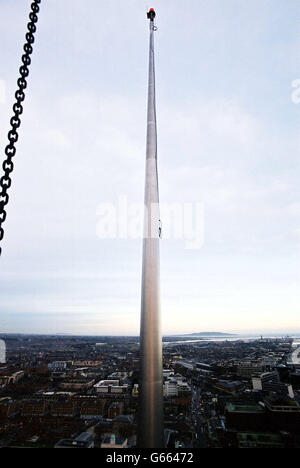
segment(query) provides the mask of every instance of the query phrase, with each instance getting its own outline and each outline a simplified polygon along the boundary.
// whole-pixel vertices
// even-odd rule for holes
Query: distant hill
[[[197,333],[192,333],[188,335],[184,335],[187,336],[215,336],[213,337],[222,336],[234,336],[236,335],[231,333],[213,332],[195,332]]]

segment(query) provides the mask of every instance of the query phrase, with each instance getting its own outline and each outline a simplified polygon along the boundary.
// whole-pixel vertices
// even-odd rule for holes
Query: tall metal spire
[[[155,10],[151,8],[147,15],[150,20],[150,38],[149,61],[147,130],[146,163],[144,231],[143,252],[142,290],[141,307],[140,348],[139,420],[138,437],[138,446],[142,448],[164,448],[163,408],[162,346],[160,311],[160,295],[159,244],[160,230],[157,161],[157,136],[155,90],[154,47],[154,32],[156,28],[154,24]]]

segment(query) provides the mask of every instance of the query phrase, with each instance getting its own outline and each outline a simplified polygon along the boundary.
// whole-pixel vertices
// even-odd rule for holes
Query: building
[[[93,361],[88,360],[84,361],[76,361],[72,364],[76,367],[97,367],[102,365],[103,361],[97,360],[98,361]]]
[[[77,377],[79,378],[70,378],[65,380],[61,383],[60,384],[60,388],[67,390],[78,391],[82,391],[87,390],[93,387],[95,380],[82,377],[83,378]]]
[[[196,367],[195,369],[199,374],[206,375],[212,374],[213,370],[211,366],[208,364],[200,362],[198,362],[196,363]]]
[[[67,366],[67,362],[65,361],[55,361],[53,362],[48,364],[48,368],[50,371],[54,371],[57,372],[66,370]]]
[[[169,380],[165,382],[164,387],[164,396],[169,397],[174,397],[178,396],[178,392],[177,381],[175,380]]]
[[[248,431],[255,430],[264,430],[266,427],[266,412],[265,408],[261,405],[254,403],[227,403],[225,409],[226,425],[226,429],[239,431],[248,430]]]
[[[123,415],[125,414],[115,417],[112,423],[113,433],[128,439],[130,437],[135,433],[136,433],[136,427],[134,426],[133,417],[132,415]]]
[[[51,405],[51,409],[50,411],[52,416],[59,417],[74,417],[77,413],[77,405],[75,401],[62,401],[64,400],[55,402]]]
[[[120,415],[122,415],[124,412],[124,403],[122,402],[115,402],[111,404],[108,409],[108,417],[109,419],[113,419]]]
[[[243,362],[239,362],[237,365],[237,369],[236,371],[238,376],[243,377],[251,377],[258,374],[262,373],[264,370],[264,366],[259,363],[250,361],[247,361]]]
[[[174,375],[174,371],[171,369],[163,369],[163,378],[168,378]]]
[[[258,432],[278,433],[282,431],[286,432],[290,432],[294,434],[300,434],[300,407],[299,403],[288,398],[279,398],[275,395],[265,398],[263,403],[259,404],[252,403],[241,403],[235,404],[231,403],[227,403],[225,412],[227,429],[239,432],[244,431],[249,432],[253,431]]]
[[[103,417],[105,410],[105,401],[101,400],[97,400],[95,401],[86,401],[82,403],[80,412],[80,416],[81,418],[86,420],[91,419],[98,419]]]
[[[287,394],[290,398],[294,398],[293,387],[280,382],[279,374],[276,370],[272,372],[267,372],[263,373],[258,376],[252,377],[253,390],[258,391],[269,392],[273,392],[279,394]]]
[[[282,437],[280,434],[268,433],[253,432],[249,433],[245,432],[240,432],[242,433],[237,433],[237,442],[238,448],[286,448]]]
[[[195,364],[191,361],[182,360],[178,361],[175,361],[174,364],[175,365],[181,366],[189,370],[193,370],[195,368]]]
[[[93,434],[86,432],[84,432],[77,437],[73,439],[63,439],[58,442],[54,447],[55,448],[81,448],[79,449],[86,448],[94,448],[94,438]]]
[[[4,419],[11,418],[17,415],[20,411],[18,402],[13,400],[12,399],[8,397],[3,397],[5,398],[0,398],[0,419]]]
[[[4,387],[8,385],[15,384],[24,377],[25,374],[24,371],[17,371],[15,372],[7,372],[1,375],[0,376],[0,387],[3,386],[5,386]]]
[[[32,376],[33,375],[43,376],[48,374],[49,371],[48,366],[45,362],[38,362],[36,363],[31,363],[28,365],[26,365],[25,370],[26,375]]]
[[[101,380],[101,381],[94,385],[95,390],[97,393],[112,394],[123,394],[128,392],[128,384],[126,384],[120,385],[120,381],[118,380]]]
[[[182,377],[180,378],[175,378],[175,377],[169,379],[165,381],[164,386],[164,396],[168,397],[169,398],[181,396],[188,394],[191,392],[191,388],[188,383],[184,381]]]
[[[222,380],[218,380],[214,382],[215,389],[216,388],[224,392],[233,394],[237,393],[243,388],[243,384],[239,381],[232,381]]]
[[[123,384],[128,382],[128,372],[114,372],[108,376],[107,380],[119,380],[119,382]]]
[[[102,442],[101,444],[101,448],[115,449],[120,448],[127,448],[128,444],[128,442],[126,438],[118,437],[114,436],[116,435],[112,433],[110,437],[105,437]]]
[[[280,382],[279,377],[279,375],[277,371],[272,371],[274,372],[266,372],[261,374],[257,376],[252,377],[252,381],[253,389],[256,390],[263,390],[263,386],[264,387],[266,388],[267,383],[275,384],[274,383],[276,384]]]
[[[279,397],[276,395],[265,398],[264,403],[266,407],[268,416],[269,425],[276,431],[286,431],[291,432],[296,434],[300,434],[300,406],[298,402],[292,399],[285,397]]]
[[[45,401],[43,400],[25,400],[23,403],[21,411],[21,415],[24,417],[44,417],[47,411],[47,406]]]
[[[110,419],[105,418],[101,418],[97,424],[95,425],[94,430],[95,433],[97,438],[103,439],[104,437],[108,437],[113,431],[113,421]]]

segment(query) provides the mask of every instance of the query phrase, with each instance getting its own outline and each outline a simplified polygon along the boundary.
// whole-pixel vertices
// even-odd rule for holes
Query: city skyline
[[[80,1],[65,1],[58,17],[55,2],[42,4],[16,159],[0,270],[0,332],[93,334],[93,335],[138,335],[140,310],[141,239],[97,239],[97,209],[103,202],[116,204],[122,194],[133,204],[143,197],[148,35],[145,29],[145,12],[153,5],[158,13],[156,45],[161,201],[166,203],[202,203],[204,207],[204,243],[200,249],[187,250],[183,239],[161,239],[161,285],[162,285],[163,335],[201,331],[276,333],[299,333],[299,107],[292,101],[293,81],[299,78],[299,7],[293,0],[287,9],[284,2],[190,1],[184,9],[182,3],[158,0],[152,5],[142,5],[137,0],[105,2],[101,6],[102,27],[99,29],[100,2],[91,1],[88,11]],[[4,65],[0,78],[0,148],[4,149],[29,3],[0,1],[0,50]]]

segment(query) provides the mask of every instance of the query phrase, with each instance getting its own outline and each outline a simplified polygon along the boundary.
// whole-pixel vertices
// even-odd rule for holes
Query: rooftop
[[[226,406],[227,411],[232,412],[239,412],[250,413],[248,412],[259,413],[264,412],[264,408],[261,406],[257,404],[245,403],[240,403],[236,404],[232,403],[227,403]]]

